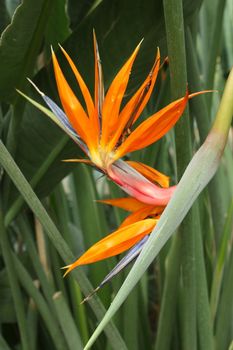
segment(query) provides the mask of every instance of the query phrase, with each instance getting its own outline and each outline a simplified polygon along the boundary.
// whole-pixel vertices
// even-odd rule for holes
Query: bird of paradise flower
[[[110,204],[125,206],[131,204],[128,209],[133,212],[125,221],[120,228],[94,245],[75,262],[67,267],[65,275],[77,266],[98,261],[119,254],[135,245],[120,265],[116,265],[115,272],[124,266],[136,256],[142,248],[146,238],[156,224],[161,213],[173,194],[176,186],[168,187],[168,177],[144,164],[137,162],[126,162],[120,159],[128,153],[147,147],[161,138],[172,128],[182,115],[189,99],[203,92],[188,94],[171,103],[148,118],[135,128],[134,125],[147,104],[155,84],[160,66],[160,54],[158,50],[151,70],[145,80],[123,108],[120,107],[127,87],[132,67],[140,47],[141,43],[136,47],[132,54],[117,74],[110,86],[105,96],[102,70],[96,38],[94,33],[95,75],[95,81],[94,102],[82,77],[67,52],[61,47],[62,51],[71,67],[84,99],[86,107],[86,112],[70,87],[62,72],[54,52],[52,50],[52,58],[58,91],[62,106],[64,111],[39,89],[34,83],[30,81],[42,97],[52,112],[19,91],[28,100],[44,112],[76,142],[89,159],[73,159],[68,161],[83,162],[95,167],[121,187],[131,198],[112,201]],[[109,279],[108,275],[101,285]],[[134,210],[136,205],[139,210]]]
[[[83,162],[96,167],[121,187],[126,193],[150,204],[167,204],[176,187],[162,188],[152,183],[142,175],[142,170],[140,164],[127,164],[120,159],[126,154],[146,147],[158,140],[171,129],[181,116],[189,99],[200,93],[189,95],[187,91],[185,96],[171,103],[145,120],[138,126],[134,128],[135,123],[144,109],[151,95],[158,73],[160,65],[160,54],[158,49],[153,66],[147,77],[125,106],[121,109],[122,102],[129,79],[132,67],[140,47],[141,42],[136,48],[130,57],[119,71],[110,86],[105,96],[102,70],[97,42],[94,34],[95,72],[95,94],[94,102],[84,81],[70,57],[62,47],[61,48],[74,74],[83,96],[86,107],[86,112],[68,84],[62,72],[54,52],[52,50],[52,57],[56,81],[59,95],[64,111],[39,89],[35,84],[31,82],[40,94],[53,113],[49,112],[44,107],[20,92],[24,96],[56,122],[79,146],[90,159],[74,159],[69,161]]]
[[[82,302],[86,302],[96,292],[133,261],[135,260],[143,248],[150,234],[157,223],[165,207],[166,206],[156,206],[143,203],[132,197],[123,198],[100,200],[99,202],[118,207],[127,211],[132,212],[123,221],[118,229],[92,246],[78,259],[73,263],[65,267],[66,269],[65,276],[75,268],[82,265],[96,262],[121,253],[129,249],[127,253],[107,275],[99,285],[94,289],[92,293],[85,298]]]

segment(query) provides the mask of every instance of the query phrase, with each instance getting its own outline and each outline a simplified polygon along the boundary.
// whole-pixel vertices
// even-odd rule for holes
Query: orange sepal
[[[125,198],[118,198],[110,199],[100,200],[96,201],[98,202],[114,206],[118,207],[127,211],[134,212],[140,209],[145,207],[145,203],[141,202],[136,199],[132,197],[129,197]]]
[[[155,169],[143,163],[134,161],[126,161],[126,162],[150,181],[155,182],[162,186],[164,188],[168,188],[169,186],[169,177]]]
[[[116,159],[120,158],[127,153],[130,152],[141,149],[148,146],[158,140],[168,132],[175,124],[182,115],[187,104],[188,98],[188,90],[185,96],[171,103],[150,117],[137,127],[128,137],[117,150],[115,153],[115,157]]]
[[[76,267],[81,265],[93,263],[119,254],[129,249],[141,239],[152,231],[158,220],[154,219],[146,219],[127,226],[117,230],[95,244],[90,248],[77,260],[72,264],[67,266],[67,270],[64,275],[66,275]]]
[[[94,138],[92,130],[92,126],[83,108],[70,87],[65,78],[62,72],[55,55],[52,50],[52,57],[55,75],[58,90],[62,105],[67,116],[72,126],[85,143],[87,144],[90,149],[93,145]]]
[[[72,60],[68,54],[62,46],[60,46],[60,47],[68,62],[74,74],[79,85],[81,91],[84,98],[90,120],[91,120],[93,115],[94,115],[94,104],[92,98],[88,89],[83,79]]]
[[[102,132],[101,143],[103,147],[107,145],[118,127],[118,122],[119,122],[118,118],[121,104],[128,82],[132,66],[135,59],[139,50],[141,42],[134,51],[130,57],[123,66],[117,74],[110,86],[104,100],[102,114]]]
[[[130,128],[132,124],[136,121],[142,112],[146,105],[150,97],[154,87],[158,73],[159,69],[160,61],[160,53],[158,49],[154,64],[149,74],[145,80],[133,96],[128,102],[125,106],[120,113],[118,120],[117,127],[113,136],[109,143],[109,148],[113,149],[113,148],[117,142],[124,130]]]
[[[150,97],[154,87],[160,67],[160,52],[158,47],[157,52],[157,53],[154,64],[149,74],[143,83],[134,95],[125,106],[120,114],[119,119],[123,119],[125,115],[127,115],[131,114],[139,102],[141,98],[142,98],[141,102],[138,107],[139,108],[136,108],[134,117],[132,121],[133,125],[137,119],[138,119],[145,107]]]
[[[121,224],[119,228],[121,228],[129,225],[141,220],[143,220],[149,217],[154,217],[155,215],[157,220],[158,219],[160,218],[160,215],[163,211],[165,207],[166,206],[156,206],[148,205],[144,204],[144,207],[134,212],[125,218],[125,219]]]
[[[94,52],[95,62],[95,111],[94,122],[97,126],[100,131],[103,104],[104,98],[104,85],[102,67],[99,55],[98,45],[95,33],[95,31],[93,31]]]

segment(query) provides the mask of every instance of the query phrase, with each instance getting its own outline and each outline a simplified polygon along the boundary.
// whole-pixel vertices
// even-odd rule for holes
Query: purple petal
[[[47,96],[41,91],[39,89],[35,84],[35,83],[28,79],[31,84],[41,96],[47,105],[54,114],[58,120],[62,125],[64,129],[67,133],[80,147],[87,155],[89,153],[87,147],[70,123],[69,120],[64,112],[52,99]]]
[[[88,154],[88,150],[87,147],[75,130],[74,130],[69,121],[66,115],[63,111],[54,101],[44,94],[43,93],[42,97],[50,109],[61,123],[66,130],[69,136],[73,137],[72,138],[80,147],[86,154]]]
[[[148,239],[149,235],[145,236],[144,236],[142,240],[141,240],[130,249],[129,251],[118,263],[110,272],[104,279],[101,283],[100,282],[99,288],[103,287],[103,285],[110,281],[110,280],[120,272],[138,256],[143,248],[145,244]]]
[[[107,283],[120,272],[134,260],[140,253],[148,239],[149,235],[147,235],[142,238],[137,244],[132,247],[129,251],[118,263],[110,272],[104,279],[97,288],[94,289],[91,294],[90,294],[80,303],[82,304],[90,299],[93,295],[94,294]]]

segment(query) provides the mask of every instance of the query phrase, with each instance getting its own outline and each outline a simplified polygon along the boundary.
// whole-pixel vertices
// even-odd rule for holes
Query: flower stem
[[[196,218],[192,209],[178,229],[181,237],[181,266],[182,274],[181,293],[182,297],[181,314],[182,320],[181,322],[183,326],[181,335],[183,348],[186,349],[195,350],[197,345],[196,316],[196,282],[195,259],[195,238],[194,225]],[[165,20],[167,39],[168,51],[171,80],[171,88],[172,98],[175,99],[185,95],[187,83],[186,55],[185,50],[185,41],[183,15],[183,8],[181,0],[163,0],[164,8]],[[192,156],[192,152],[189,117],[187,108],[185,112],[175,128],[177,163],[177,169],[178,179],[180,179]]]
[[[170,348],[174,327],[177,303],[178,290],[177,285],[177,281],[179,277],[180,261],[180,248],[181,242],[180,235],[176,235],[173,240],[172,244],[171,249],[168,256],[166,266],[166,276],[163,291],[161,307],[158,327],[155,346],[155,350],[166,350]]]
[[[232,99],[233,93],[232,95],[233,89],[233,68],[230,73],[225,86],[224,91],[216,116],[212,129],[212,132],[215,131],[223,135],[222,142],[222,150],[223,150],[227,141],[228,134],[231,124],[233,113],[233,97]]]

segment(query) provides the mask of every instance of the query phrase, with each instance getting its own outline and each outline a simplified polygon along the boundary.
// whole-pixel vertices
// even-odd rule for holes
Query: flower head
[[[145,237],[149,235],[157,223],[165,207],[163,206],[156,206],[143,203],[132,197],[125,198],[111,199],[100,201],[100,202],[118,207],[126,210],[132,212],[122,223],[118,229],[92,246],[79,258],[73,263],[65,267],[67,269],[65,275],[72,271],[75,268],[79,266],[96,262],[119,254],[135,246],[138,249],[134,248],[126,258],[122,261],[124,262],[122,269],[125,265],[126,261],[130,262],[140,251],[142,247],[142,243],[138,245],[139,242],[145,242]],[[117,270],[119,273],[119,264]]]
[[[53,113],[47,113],[80,147],[89,158],[84,160],[74,159],[69,161],[84,162],[95,167],[116,183],[128,194],[148,204],[161,205],[167,204],[176,187],[166,188],[159,187],[148,178],[148,172],[142,164],[125,163],[120,159],[128,153],[148,146],[158,140],[171,129],[181,116],[189,99],[197,94],[189,95],[187,91],[185,96],[171,103],[142,122],[139,126],[135,127],[135,123],[144,109],[151,95],[160,67],[160,54],[158,49],[152,68],[144,81],[135,93],[122,108],[122,102],[128,83],[132,67],[140,47],[141,42],[136,48],[112,81],[105,96],[102,70],[96,38],[94,33],[95,77],[95,83],[94,100],[92,97],[82,77],[67,52],[61,47],[70,67],[73,72],[83,97],[85,104],[84,108],[71,89],[60,67],[54,52],[52,50],[52,59],[58,91],[63,110],[33,84]],[[40,105],[28,98],[34,104],[45,111]]]

